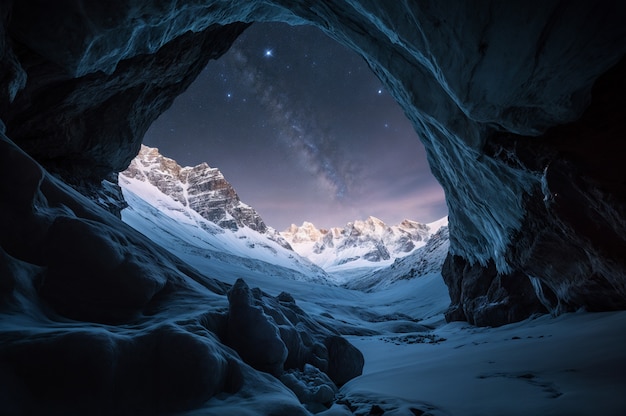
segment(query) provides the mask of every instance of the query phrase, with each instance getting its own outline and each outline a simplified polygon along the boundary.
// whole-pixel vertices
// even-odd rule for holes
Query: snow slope
[[[335,281],[347,288],[368,291],[378,291],[400,280],[414,279],[431,274],[439,274],[448,253],[449,243],[449,233],[447,225],[441,225],[436,232],[429,237],[426,244],[413,251],[408,255],[396,258],[393,263],[377,268],[340,269],[333,272],[332,276]]]
[[[197,212],[166,195],[149,183],[120,175],[119,182],[129,207],[122,211],[122,220],[154,241],[178,255],[185,260],[189,257],[203,259],[200,271],[208,275],[217,277],[221,273],[234,273],[236,278],[252,275],[261,276],[265,279],[277,277],[298,280],[313,280],[327,284],[331,284],[326,273],[315,265],[262,234],[247,227],[241,227],[236,231],[226,230],[200,216]]]
[[[463,323],[453,323],[441,326],[428,334],[400,334],[391,336],[351,337],[350,341],[364,353],[366,362],[363,375],[344,386],[341,393],[361,409],[368,410],[373,403],[384,402],[385,415],[411,415],[409,408],[422,410],[431,415],[485,416],[490,415],[517,416],[535,415],[548,416],[604,415],[617,416],[626,414],[626,355],[623,350],[626,340],[626,312],[590,313],[580,312],[554,318],[548,315],[497,328],[476,328]]]

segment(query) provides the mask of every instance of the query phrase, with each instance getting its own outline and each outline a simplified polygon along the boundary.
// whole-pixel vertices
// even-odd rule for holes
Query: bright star
[[[380,93],[381,95],[383,91],[381,90],[383,89],[378,89],[377,93],[380,95]]]
[[[227,93],[227,98],[231,98],[232,94],[231,93]]]
[[[273,57],[273,50],[271,49],[266,49],[264,53],[264,56],[270,58],[268,57]]]

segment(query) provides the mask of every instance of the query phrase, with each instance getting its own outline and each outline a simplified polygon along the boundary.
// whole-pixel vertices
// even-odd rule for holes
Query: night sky
[[[372,215],[393,226],[406,218],[424,222],[432,221],[447,214],[443,191],[430,172],[421,143],[400,107],[386,91],[362,58],[313,27],[270,23],[256,23],[244,32],[228,52],[217,61],[211,61],[198,78],[150,128],[143,141],[146,145],[159,148],[161,153],[184,166],[203,162],[220,169],[244,202],[256,209],[267,224],[281,231],[293,223],[312,222],[319,227],[342,226],[346,223]]]

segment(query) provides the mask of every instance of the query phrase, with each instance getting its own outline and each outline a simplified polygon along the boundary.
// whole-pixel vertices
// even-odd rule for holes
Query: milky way
[[[389,223],[396,223],[406,218],[429,222],[446,214],[443,192],[430,173],[423,149],[409,121],[369,68],[363,59],[311,27],[293,27],[283,24],[253,24],[223,57],[210,63],[190,88],[155,122],[146,135],[144,142],[184,165],[193,165],[203,162],[220,169],[238,192],[242,200],[255,208],[270,226],[280,229],[306,220],[325,227],[342,225],[349,221],[374,215]]]
[[[303,114],[302,105],[297,105],[287,92],[289,88],[277,79],[273,79],[250,63],[245,51],[237,47],[230,51],[238,79],[242,81],[239,87],[244,89],[250,94],[254,95],[271,116],[268,122],[275,127],[276,138],[291,150],[300,161],[300,166],[316,178],[319,187],[328,193],[331,198],[344,199],[351,189],[352,180],[355,175],[350,171],[355,168],[345,161],[337,150],[332,148],[332,139],[322,130],[314,112]],[[264,53],[265,57],[269,58],[273,57],[273,50],[267,49]]]

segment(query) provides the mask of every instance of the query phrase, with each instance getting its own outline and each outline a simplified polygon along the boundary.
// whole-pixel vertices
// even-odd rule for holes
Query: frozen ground
[[[341,393],[354,404],[367,411],[374,402],[386,410],[385,415],[410,415],[408,406],[437,415],[570,415],[626,415],[626,360],[624,350],[626,343],[626,312],[607,313],[575,313],[554,318],[545,316],[497,328],[475,328],[462,323],[453,323],[439,326],[431,332],[362,337],[353,337],[349,340],[365,354],[364,374],[343,387]]]
[[[298,305],[310,314],[320,316],[344,334],[365,356],[364,373],[341,388],[336,403],[323,415],[376,414],[393,415],[421,415],[490,416],[522,415],[563,416],[587,415],[626,416],[626,312],[594,313],[581,312],[554,317],[546,315],[498,328],[477,328],[464,323],[444,323],[443,314],[449,302],[447,290],[439,273],[432,273],[415,279],[398,281],[378,291],[367,293],[315,282],[312,278],[298,278],[309,265],[286,272],[267,257],[260,257],[249,262],[231,261],[244,254],[215,256],[197,236],[190,238],[189,231],[197,232],[197,227],[179,226],[163,217],[164,212],[139,207],[140,202],[127,196],[132,208],[123,215],[125,221],[207,275],[231,283],[242,276],[251,287],[259,287],[272,296],[286,291],[292,294]],[[258,380],[249,382],[236,396],[216,396],[201,410],[191,413],[206,415],[265,414],[264,403],[290,393],[262,387],[266,382],[260,375]],[[296,414],[292,402],[288,400],[281,415]],[[381,269],[380,279],[386,278]]]

